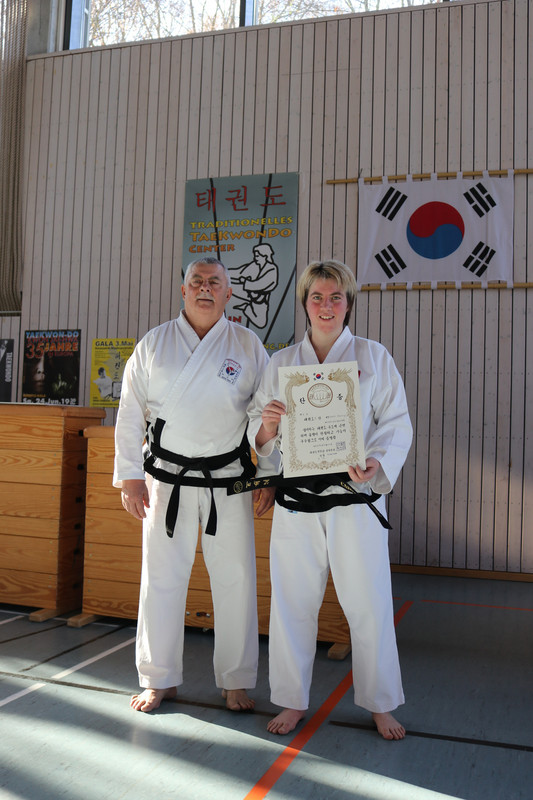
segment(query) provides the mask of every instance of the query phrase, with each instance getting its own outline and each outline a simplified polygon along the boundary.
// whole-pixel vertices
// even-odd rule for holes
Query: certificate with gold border
[[[286,415],[282,416],[281,426],[283,457],[283,470],[285,477],[295,477],[347,471],[348,466],[361,465],[364,469],[366,464],[364,446],[359,384],[358,362],[341,362],[343,363],[279,367],[280,399],[286,404]]]

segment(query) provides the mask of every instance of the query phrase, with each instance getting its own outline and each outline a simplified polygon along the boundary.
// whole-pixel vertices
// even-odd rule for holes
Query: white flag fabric
[[[472,180],[460,178],[441,180],[435,175],[429,180],[414,181],[409,177],[406,182],[369,185],[359,180],[358,258],[357,285],[374,284],[432,282],[462,282],[480,281],[484,284],[490,281],[504,281],[511,285],[513,276],[513,222],[514,184],[512,174],[501,178],[491,178],[485,173],[482,178]]]

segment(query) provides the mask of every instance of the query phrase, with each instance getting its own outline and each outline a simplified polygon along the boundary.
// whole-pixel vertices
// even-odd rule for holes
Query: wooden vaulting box
[[[0,404],[0,602],[37,607],[41,609],[29,615],[32,620],[42,620],[80,607],[82,594],[83,534],[85,515],[86,443],[82,429],[104,418],[106,413],[100,409],[32,404],[5,404]]]
[[[70,626],[81,626],[99,615],[133,619],[137,618],[141,563],[142,525],[122,508],[119,491],[112,486],[112,479],[114,460],[114,427],[88,427],[85,431],[88,448],[86,500],[84,575],[82,614],[69,620]]]
[[[112,486],[114,454],[114,429],[110,427],[88,427],[85,431],[88,444],[83,602],[81,614],[68,620],[71,626],[83,625],[100,615],[135,619],[137,615],[141,562],[141,523],[125,512],[121,505],[120,492]],[[209,629],[214,626],[212,601],[208,574],[204,564],[199,541],[188,590],[185,624]],[[259,632],[268,635],[270,603],[269,546],[272,511],[266,516],[255,520],[255,527]],[[340,606],[330,576],[319,618],[319,641],[333,642],[339,646],[330,653],[333,657],[342,657],[349,648],[349,629]]]

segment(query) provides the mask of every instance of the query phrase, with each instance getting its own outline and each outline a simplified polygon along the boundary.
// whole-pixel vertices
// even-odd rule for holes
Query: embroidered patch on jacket
[[[218,377],[220,377],[232,384],[236,382],[242,370],[242,366],[237,362],[231,359],[226,359],[220,369],[218,373]]]

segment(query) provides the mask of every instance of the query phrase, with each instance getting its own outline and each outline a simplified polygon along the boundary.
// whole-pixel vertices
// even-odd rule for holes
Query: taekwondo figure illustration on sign
[[[274,251],[271,245],[266,243],[256,245],[252,248],[253,260],[249,263],[229,270],[233,291],[233,297],[244,301],[233,308],[242,311],[247,319],[258,328],[266,327],[268,320],[270,295],[277,288],[279,275],[278,268],[274,260]]]

